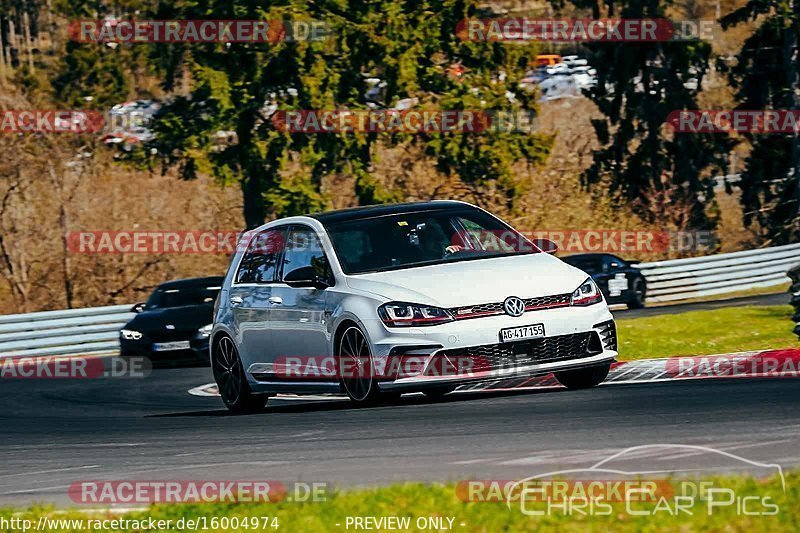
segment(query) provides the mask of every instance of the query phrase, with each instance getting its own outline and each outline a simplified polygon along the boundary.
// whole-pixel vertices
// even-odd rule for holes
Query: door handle
[[[269,303],[276,305],[278,305],[282,304],[282,298],[279,296],[273,296],[268,298]]]
[[[238,296],[234,296],[230,298],[230,301],[233,306],[243,303],[243,298]]]

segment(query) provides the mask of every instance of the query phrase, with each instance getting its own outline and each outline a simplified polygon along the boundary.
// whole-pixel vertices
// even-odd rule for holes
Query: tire
[[[451,386],[444,387],[434,388],[422,391],[424,395],[430,399],[438,400],[442,398],[446,395],[454,391],[457,387]]]
[[[337,369],[341,386],[352,402],[362,405],[375,404],[382,398],[374,377],[372,358],[369,344],[363,332],[356,325],[350,325],[338,336]]]
[[[223,336],[215,343],[211,363],[213,375],[223,402],[231,412],[239,414],[259,412],[264,409],[268,396],[264,394],[253,393],[247,381],[242,363],[231,337]]]
[[[637,277],[633,282],[632,290],[633,292],[633,298],[627,304],[628,309],[640,309],[645,307],[646,293],[646,286],[644,281],[641,277]]]
[[[611,363],[605,363],[605,364],[574,370],[559,372],[555,373],[555,377],[562,385],[571,390],[587,389],[597,386],[605,380],[610,370]]]

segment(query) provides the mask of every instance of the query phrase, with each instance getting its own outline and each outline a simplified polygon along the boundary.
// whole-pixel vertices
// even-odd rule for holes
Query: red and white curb
[[[283,394],[279,394],[275,396],[282,400],[323,400],[342,399],[346,396],[337,394],[327,395],[305,395]],[[206,397],[220,397],[216,383],[210,383],[208,384],[202,385],[189,390],[188,393],[195,396]]]
[[[800,378],[800,349],[786,349],[784,350],[755,351],[701,356],[686,356],[616,362],[602,385],[661,382],[666,381],[729,378]],[[545,376],[499,380],[492,382],[460,387],[459,391],[467,391],[561,387],[554,376],[550,374]]]
[[[191,395],[203,397],[218,397],[219,395],[218,388],[215,382],[208,384],[202,385],[189,390],[188,393]]]
[[[613,364],[608,376],[601,386],[637,383],[652,383],[679,380],[723,379],[742,378],[800,378],[800,349],[754,351],[702,356],[687,356],[617,362]],[[551,373],[544,376],[512,378],[506,378],[459,387],[456,392],[469,392],[557,388],[562,387]],[[216,384],[212,383],[191,389],[188,393],[197,396],[214,397],[219,396]],[[308,396],[287,395],[277,395],[282,399],[326,400],[341,399],[342,395]]]

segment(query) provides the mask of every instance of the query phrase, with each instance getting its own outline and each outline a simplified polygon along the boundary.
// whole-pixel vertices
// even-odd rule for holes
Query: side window
[[[356,269],[360,269],[365,261],[374,253],[372,249],[368,232],[361,230],[354,231],[343,231],[332,234],[332,237],[338,250],[346,250],[346,253],[339,256],[339,260],[343,263],[346,270]]]
[[[277,265],[280,255],[284,248],[286,228],[274,228],[262,232],[255,236],[249,245],[241,261],[236,276],[236,283],[267,283],[275,281]]]
[[[326,279],[330,277],[329,266],[320,241],[313,229],[303,226],[294,226],[289,229],[284,255],[282,270],[283,277],[298,269],[310,267],[314,269],[317,276]]]

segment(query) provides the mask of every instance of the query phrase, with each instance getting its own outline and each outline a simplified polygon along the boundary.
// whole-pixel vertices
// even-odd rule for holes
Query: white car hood
[[[587,274],[544,252],[515,256],[481,259],[352,276],[348,276],[347,284],[354,289],[368,292],[391,300],[431,305],[448,308],[485,303],[501,302],[509,296],[528,298],[549,295],[571,293],[587,278]]]

